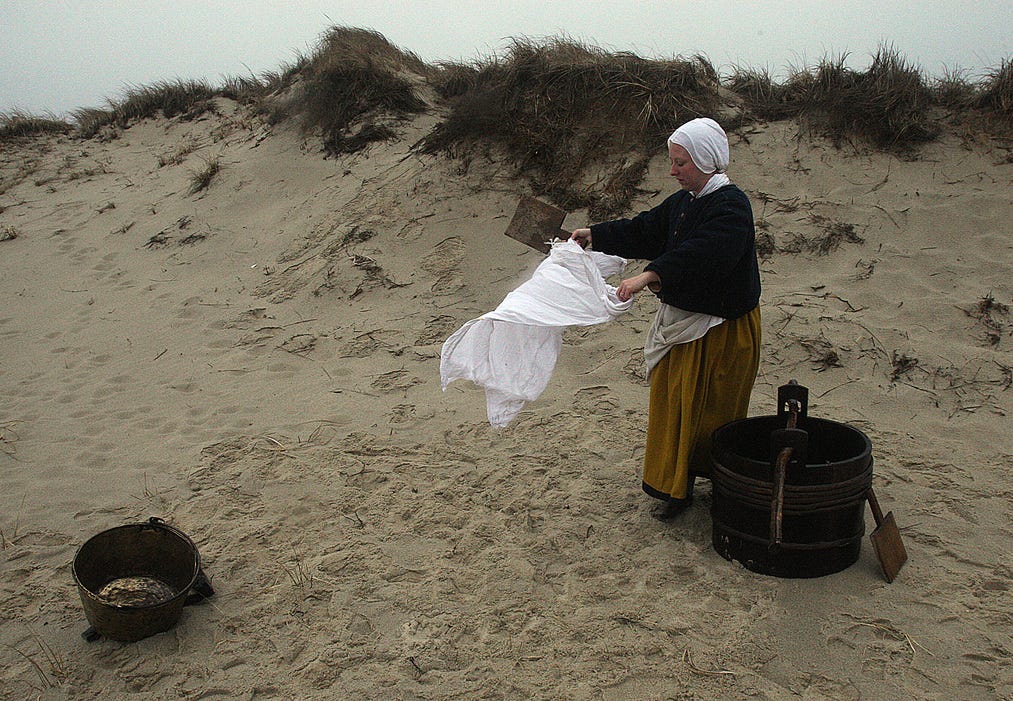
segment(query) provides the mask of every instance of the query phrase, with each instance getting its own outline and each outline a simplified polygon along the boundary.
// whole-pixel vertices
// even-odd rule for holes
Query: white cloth
[[[620,301],[616,295],[616,288],[606,283],[604,278],[622,271],[626,263],[624,258],[582,249],[574,240],[553,243],[549,255],[535,270],[530,279],[508,294],[495,310],[467,322],[444,342],[441,351],[441,380],[444,391],[455,379],[466,379],[486,388],[488,422],[495,427],[504,427],[510,423],[526,402],[536,399],[547,386],[561,349],[563,332],[567,327],[594,325],[607,322],[627,311],[634,300]]]
[[[710,178],[705,185],[698,193],[691,193],[697,198],[703,197],[731,182],[728,176],[723,173],[716,173],[710,177]]]
[[[725,172],[729,164],[729,146],[726,133],[717,122],[709,118],[696,118],[680,126],[667,140],[686,149],[696,166],[704,173]]]
[[[692,342],[701,338],[712,328],[724,322],[723,318],[706,314],[686,311],[667,304],[661,303],[647,335],[644,351],[647,375],[649,378],[653,369],[664,357],[674,345]]]

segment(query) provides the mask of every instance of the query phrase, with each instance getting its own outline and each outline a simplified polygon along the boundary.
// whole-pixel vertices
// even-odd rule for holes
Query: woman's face
[[[712,174],[703,173],[695,164],[686,149],[680,145],[669,142],[669,151],[671,162],[671,175],[677,179],[683,189],[694,192],[699,192],[706,185]]]

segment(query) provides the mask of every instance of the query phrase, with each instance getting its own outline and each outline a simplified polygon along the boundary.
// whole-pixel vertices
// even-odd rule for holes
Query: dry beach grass
[[[318,51],[273,75],[229,80],[223,88],[175,82],[134,90],[105,109],[80,111],[74,124],[6,114],[0,157],[0,388],[1,698],[639,699],[1013,699],[1010,585],[1013,343],[1009,62],[981,83],[928,84],[889,50],[865,73],[832,59],[776,85],[760,72],[722,79],[699,58],[654,62],[561,40],[516,43],[504,56],[470,65],[427,66],[372,32],[337,27],[324,35]],[[653,519],[638,483],[647,400],[640,348],[655,305],[646,297],[610,326],[569,330],[550,388],[504,431],[489,429],[481,390],[459,383],[439,391],[439,344],[464,322],[491,309],[535,267],[541,256],[502,235],[520,194],[542,195],[571,210],[565,225],[576,228],[606,212],[636,212],[672,191],[662,141],[675,122],[711,110],[730,126],[733,180],[751,196],[762,245],[764,345],[751,415],[773,414],[775,388],[793,378],[812,389],[810,413],[857,426],[873,440],[878,497],[897,517],[911,559],[893,585],[884,583],[867,542],[856,565],[829,578],[786,580],[755,575],[712,551],[707,483],[696,506],[671,525]],[[69,569],[76,547],[95,532],[152,516],[164,517],[195,539],[218,594],[204,606],[188,607],[176,629],[135,643],[83,642],[85,621]],[[601,121],[581,121],[580,100],[616,105],[623,129],[592,143]],[[364,102],[356,81],[389,87]],[[835,90],[869,90],[864,99],[836,101]],[[880,134],[868,116],[888,113],[896,119]],[[497,108],[511,117],[489,131]]]

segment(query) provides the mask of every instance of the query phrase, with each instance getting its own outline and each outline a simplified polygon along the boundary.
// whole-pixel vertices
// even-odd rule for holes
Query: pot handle
[[[195,580],[188,593],[184,602],[184,606],[198,604],[214,595],[214,590],[208,578],[199,564],[199,553],[198,555],[198,571]],[[153,528],[159,528],[168,530],[183,538],[191,544],[197,553],[196,547],[187,535],[178,529],[168,524],[161,518],[152,516],[148,520],[146,526]]]

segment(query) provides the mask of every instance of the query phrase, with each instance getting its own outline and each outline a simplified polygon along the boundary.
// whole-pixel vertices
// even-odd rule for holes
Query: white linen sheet
[[[608,322],[629,310],[634,300],[621,302],[616,295],[616,288],[605,282],[606,278],[623,270],[627,261],[620,257],[582,249],[574,240],[553,242],[549,254],[528,280],[509,293],[495,310],[467,322],[444,342],[441,351],[441,380],[444,391],[455,379],[467,379],[485,388],[488,420],[493,427],[506,427],[528,401],[536,399],[547,386],[559,355],[564,329],[573,326],[589,326]]]

